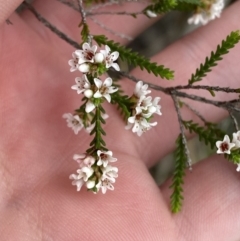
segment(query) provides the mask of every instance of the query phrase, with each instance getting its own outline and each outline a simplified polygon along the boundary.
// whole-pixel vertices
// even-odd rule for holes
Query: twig
[[[171,90],[175,89],[173,90],[179,89],[177,90],[184,89],[201,89],[211,91],[220,91],[228,93],[240,93],[240,88],[236,89],[234,89],[227,87],[212,86],[198,85],[183,85],[185,86],[180,85],[179,86],[171,87],[166,88],[171,91]]]
[[[64,40],[75,48],[80,49],[81,47],[81,45],[74,41],[70,38],[64,33],[59,30],[53,25],[43,17],[36,11],[34,7],[33,7],[28,3],[25,1],[22,3],[33,13],[36,18],[48,28],[54,33],[62,39]]]
[[[206,124],[207,122],[203,116],[195,109],[185,102],[180,101],[183,103],[184,107],[185,106],[195,114],[197,115],[195,116],[198,116],[201,121],[202,119],[202,122]]]
[[[180,109],[179,103],[177,99],[177,97],[173,91],[171,94],[171,96],[173,100],[176,111],[177,112],[178,120],[180,127],[181,134],[182,138],[183,146],[184,144],[185,154],[187,158],[187,164],[189,168],[189,170],[192,170],[192,161],[190,157],[190,153],[188,148],[187,143],[186,137],[184,133],[184,126],[182,122],[182,119]]]
[[[212,100],[202,97],[195,95],[188,94],[184,92],[177,91],[175,88],[176,87],[166,88],[156,85],[150,83],[137,78],[125,72],[121,71],[118,72],[118,73],[123,76],[137,83],[138,81],[142,81],[146,84],[147,84],[153,89],[163,92],[168,95],[171,95],[171,91],[175,91],[174,94],[179,97],[191,99],[195,101],[197,101],[209,104],[226,109],[228,109],[235,110],[239,112],[240,110],[240,108],[236,107],[235,105],[236,103],[240,103],[240,100],[239,99],[235,99],[228,101],[216,101]]]
[[[124,34],[115,32],[115,31],[109,28],[102,23],[98,20],[94,19],[96,18],[89,17],[91,20],[102,28],[114,35],[121,38],[126,39],[130,41],[134,40],[133,39],[133,38]]]
[[[82,0],[78,0],[79,9],[82,17],[82,20],[83,24],[87,24],[86,21],[86,13],[83,7],[83,3]]]
[[[229,110],[229,114],[233,121],[235,129],[237,130],[235,131],[239,131],[239,128],[238,123],[236,118],[231,110]]]
[[[126,11],[122,12],[109,12],[111,11],[107,12],[109,11],[99,12],[91,12],[93,11],[89,12],[91,11],[88,12],[87,10],[86,15],[89,16],[104,15],[121,15],[135,17],[138,15],[140,15],[144,13],[142,12],[124,12]]]
[[[78,8],[72,3],[68,1],[62,0],[56,0],[58,1],[63,4],[64,4],[73,9],[79,12],[79,8]]]

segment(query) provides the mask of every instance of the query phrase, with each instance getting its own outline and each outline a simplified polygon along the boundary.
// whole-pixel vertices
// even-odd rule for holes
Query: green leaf
[[[101,116],[101,113],[105,113],[105,111],[101,105],[99,104],[100,105],[96,106],[95,113],[94,118],[93,116],[92,124],[96,124],[90,134],[91,135],[95,134],[94,135],[94,137],[90,144],[90,148],[86,151],[88,154],[92,154],[98,150],[106,150],[106,148],[104,147],[106,144],[102,137],[102,135],[106,135],[106,134],[101,125],[105,122]]]
[[[184,121],[183,119],[183,124],[185,128],[185,129],[189,130],[190,133],[196,133],[198,136],[200,141],[203,141],[206,145],[210,145],[211,149],[215,148],[216,142],[217,141],[220,139],[222,139],[225,133],[220,129],[218,128],[216,124],[210,123],[211,122],[206,123],[204,127],[199,125],[198,123],[194,123],[192,120],[188,121]]]
[[[149,10],[155,13],[161,14],[162,13],[166,13],[172,10],[176,7],[177,3],[177,1],[175,0],[162,0],[152,5],[150,5],[143,10],[143,11],[145,14],[147,10]]]
[[[88,25],[87,24],[83,24],[83,29],[82,27],[81,35],[83,43],[86,42],[88,42],[89,39],[88,38],[90,34],[89,31]]]
[[[121,95],[121,90],[119,86],[119,90],[111,95],[111,102],[114,104],[118,105],[118,109],[122,110],[121,111],[121,113],[124,117],[124,120],[127,120],[131,115],[131,111],[133,103],[131,102],[130,98],[126,95]]]
[[[222,60],[222,56],[228,53],[229,51],[229,49],[233,48],[240,40],[240,33],[239,31],[235,31],[230,33],[225,40],[222,41],[221,45],[219,45],[218,44],[217,49],[214,53],[212,50],[211,55],[211,56],[206,58],[205,62],[202,64],[200,64],[200,66],[196,71],[193,75],[192,73],[191,79],[188,81],[190,85],[194,83],[202,80],[202,78],[206,76],[208,72],[212,71],[212,67],[216,66],[218,61]]]
[[[184,181],[183,179],[185,175],[185,170],[187,158],[185,153],[185,149],[182,138],[182,135],[180,134],[176,141],[177,149],[176,147],[175,156],[175,170],[173,176],[172,183],[170,187],[173,191],[171,197],[170,196],[171,202],[171,209],[173,213],[176,213],[180,211],[182,206],[183,196],[183,187]]]
[[[120,45],[120,44],[108,39],[103,35],[97,35],[93,36],[93,38],[98,44],[100,46],[104,44],[104,45],[108,45],[112,51],[118,51],[121,59],[126,61],[130,64],[132,64],[135,66],[139,66],[142,70],[145,69],[149,72],[147,73],[152,73],[156,76],[161,76],[159,77],[167,79],[169,80],[174,78],[174,73],[171,69],[166,68],[162,65],[157,65],[157,63],[153,62],[151,62],[146,58],[133,51],[132,50]]]

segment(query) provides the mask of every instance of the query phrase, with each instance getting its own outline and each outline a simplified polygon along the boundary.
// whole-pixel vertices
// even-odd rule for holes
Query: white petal
[[[105,45],[105,49],[107,53],[108,55],[111,50],[108,45]]]
[[[92,96],[95,98],[101,98],[102,96],[102,95],[99,91],[99,90]]]
[[[62,117],[65,118],[69,119],[73,117],[74,116],[70,113],[64,113]]]
[[[102,81],[100,79],[96,78],[94,78],[94,82],[97,88],[101,88],[102,86]]]
[[[111,101],[111,96],[108,94],[104,94],[105,99],[110,103]]]
[[[111,66],[112,67],[117,71],[120,71],[120,68],[118,64],[116,63],[112,63]]]
[[[132,116],[128,118],[128,122],[133,124],[135,122],[136,118],[135,116]]]
[[[82,48],[84,51],[90,50],[91,49],[89,43],[83,43]]]
[[[230,139],[228,135],[225,135],[223,141],[224,142],[230,143]]]
[[[112,78],[108,77],[109,78],[106,78],[103,84],[104,86],[109,87],[112,85]]]
[[[110,57],[111,55],[111,60],[114,61],[119,57],[119,52],[116,51],[112,53],[111,53]]]
[[[75,154],[74,153],[73,158],[76,162],[78,159],[82,159],[86,157],[86,154]]]

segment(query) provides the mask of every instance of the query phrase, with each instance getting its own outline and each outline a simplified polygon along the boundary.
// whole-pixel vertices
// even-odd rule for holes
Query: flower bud
[[[89,72],[90,68],[90,66],[88,64],[84,63],[79,66],[79,71],[83,73],[85,73]]]
[[[101,53],[96,53],[94,57],[95,62],[98,63],[102,63],[104,59],[104,55]]]
[[[89,189],[93,188],[95,185],[95,181],[91,180],[88,180],[86,183],[86,187]]]
[[[93,91],[90,89],[88,89],[84,91],[84,93],[85,97],[90,98],[93,96]]]
[[[149,18],[153,18],[157,17],[157,14],[156,13],[151,11],[152,10],[148,10],[147,9],[146,14]]]

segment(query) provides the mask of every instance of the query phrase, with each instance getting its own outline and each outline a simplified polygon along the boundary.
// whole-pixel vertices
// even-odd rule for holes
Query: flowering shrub
[[[67,1],[60,1],[76,10],[81,14],[80,30],[81,35],[80,44],[71,39],[45,19],[34,9],[32,5],[24,1],[24,5],[46,26],[61,38],[76,48],[68,62],[71,72],[76,72],[79,76],[75,78],[75,84],[69,85],[77,97],[81,96],[81,105],[73,111],[69,110],[62,116],[66,121],[68,126],[77,136],[83,128],[92,138],[88,150],[80,150],[82,154],[73,154],[73,160],[77,162],[78,167],[75,173],[69,176],[73,184],[79,192],[84,187],[95,194],[101,191],[104,195],[109,190],[114,190],[116,179],[121,172],[117,166],[112,166],[112,162],[116,162],[118,158],[113,155],[113,151],[109,149],[104,139],[106,134],[104,126],[108,120],[108,116],[106,105],[111,104],[116,105],[120,111],[125,122],[125,129],[130,130],[140,138],[144,138],[144,132],[152,131],[160,119],[154,120],[155,116],[160,116],[168,111],[164,105],[159,103],[164,94],[170,96],[174,104],[175,110],[179,125],[179,135],[176,141],[176,164],[172,184],[171,207],[173,212],[179,212],[182,206],[184,177],[187,166],[192,171],[192,163],[187,143],[186,130],[198,135],[199,139],[203,141],[213,149],[217,147],[217,154],[224,154],[227,159],[237,165],[237,171],[240,171],[240,135],[237,122],[233,112],[238,110],[239,97],[225,101],[207,98],[185,91],[206,90],[215,98],[216,92],[221,92],[239,94],[240,89],[236,88],[202,85],[194,85],[206,77],[219,62],[240,40],[239,30],[235,30],[229,33],[200,65],[189,78],[186,85],[168,87],[164,87],[160,84],[156,85],[135,77],[121,70],[120,59],[135,67],[164,80],[173,80],[175,76],[173,70],[150,60],[104,35],[93,35],[87,19],[98,14],[114,14],[110,12],[101,12],[100,8],[119,3],[114,1],[105,1],[100,2],[89,0],[84,2],[79,0],[77,5]],[[205,25],[221,16],[225,2],[221,0],[164,0],[162,1],[152,1],[145,3],[145,7],[139,12],[115,12],[116,15],[128,15],[137,19],[138,15],[144,15],[146,19],[154,18],[171,11],[183,11],[191,14],[187,21],[190,24],[200,24]],[[235,125],[236,130],[231,141],[228,135],[219,129],[217,125],[209,121],[196,109],[182,99],[187,99],[222,108],[228,111]],[[123,91],[120,80],[123,76],[137,83],[130,96]],[[191,120],[184,120],[182,116],[182,108],[187,108],[202,121],[202,125]],[[157,96],[152,96],[149,87],[162,92],[161,98]],[[112,33],[127,39],[126,35],[110,31]],[[103,25],[96,21],[104,30],[109,30]]]

